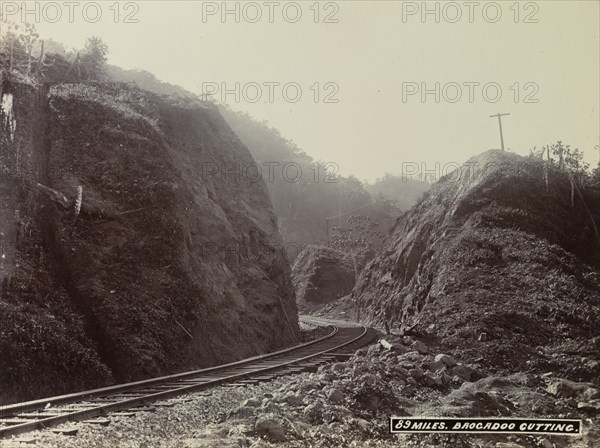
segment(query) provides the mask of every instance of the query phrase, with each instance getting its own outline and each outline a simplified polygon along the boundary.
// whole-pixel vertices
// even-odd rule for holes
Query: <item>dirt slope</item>
[[[358,301],[363,319],[382,328],[387,320],[392,329],[403,330],[415,326],[414,332],[455,349],[466,359],[477,360],[487,367],[512,371],[523,369],[553,370],[578,380],[596,374],[580,367],[586,356],[600,359],[600,248],[590,218],[580,198],[576,197],[575,206],[571,207],[569,181],[565,174],[551,169],[549,176],[549,190],[544,186],[542,162],[499,151],[489,151],[470,160],[461,170],[440,180],[419,204],[398,221],[380,255],[364,269],[350,299]],[[598,192],[586,191],[586,204],[599,223],[600,203]]]
[[[14,95],[14,116],[18,125],[13,139],[2,126],[2,153],[16,163],[3,168],[3,216],[12,215],[15,220],[3,220],[2,248],[10,257],[3,259],[0,325],[0,387],[6,400],[60,392],[109,382],[115,379],[121,381],[229,361],[282,346],[295,339],[297,313],[287,264],[264,182],[240,171],[253,158],[214,108],[198,103],[181,103],[120,85],[53,85],[46,94],[26,85],[4,82],[3,92]],[[74,206],[66,209],[49,200],[34,184],[34,180],[75,200],[78,185],[83,187],[82,209],[78,217]],[[57,380],[33,386],[26,383],[36,369]]]

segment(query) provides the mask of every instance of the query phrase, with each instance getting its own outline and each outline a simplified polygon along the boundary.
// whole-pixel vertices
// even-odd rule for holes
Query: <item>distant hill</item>
[[[412,207],[431,186],[429,182],[420,181],[412,178],[387,173],[382,177],[377,179],[374,183],[365,185],[367,190],[374,195],[381,195],[387,198],[393,202],[395,206],[404,211]]]
[[[107,74],[110,79],[116,82],[131,83],[135,83],[138,88],[152,92],[161,95],[178,95],[184,97],[195,97],[196,95],[180,86],[161,81],[154,75],[146,70],[138,69],[129,70],[113,65],[108,65],[106,69]]]
[[[381,231],[387,232],[399,214],[399,210],[386,198],[370,194],[359,180],[352,176],[346,177],[327,171],[336,167],[316,161],[290,141],[281,136],[279,132],[264,122],[260,122],[245,113],[235,111],[226,106],[220,106],[220,111],[233,130],[248,147],[265,175],[269,165],[277,164],[272,178],[265,179],[272,199],[275,212],[279,219],[281,233],[286,242],[302,245],[318,242],[324,243],[328,241],[328,220],[330,229],[335,226],[343,226],[352,213],[369,216],[378,224]],[[296,172],[296,167],[300,167],[301,176],[292,179]]]

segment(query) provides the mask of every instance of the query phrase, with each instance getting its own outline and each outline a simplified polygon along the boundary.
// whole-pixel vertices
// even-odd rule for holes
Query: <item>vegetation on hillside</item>
[[[323,243],[332,241],[332,227],[344,225],[349,215],[359,214],[372,220],[382,232],[386,232],[400,212],[393,202],[381,195],[372,195],[355,176],[346,177],[339,175],[337,163],[316,161],[302,150],[292,141],[285,138],[266,122],[260,122],[246,113],[236,111],[223,104],[220,108],[222,114],[234,131],[249,148],[264,176],[270,193],[275,212],[279,219],[280,230],[285,241],[296,243],[300,246],[311,243]]]
[[[367,190],[374,195],[381,195],[389,199],[400,210],[405,211],[412,207],[431,186],[429,182],[414,179],[410,177],[387,173],[382,177],[378,178],[374,183],[365,185]]]
[[[9,21],[5,24],[4,29],[0,37],[0,71],[33,82],[79,82],[102,81],[107,80],[106,70],[107,64],[108,46],[98,37],[89,37],[82,49],[75,49],[69,50],[62,44],[51,39],[41,40],[34,24],[30,23],[16,24]]]

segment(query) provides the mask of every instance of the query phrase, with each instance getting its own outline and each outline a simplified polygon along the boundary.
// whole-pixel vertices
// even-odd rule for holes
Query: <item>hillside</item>
[[[407,210],[415,204],[431,186],[430,182],[416,178],[386,173],[383,177],[379,178],[374,182],[366,185],[366,189],[374,196],[381,195],[389,199],[399,209],[403,211]]]
[[[0,335],[0,403],[75,390],[226,362],[282,347],[295,339],[297,312],[282,243],[264,181],[222,176],[212,168],[252,162],[253,158],[213,106],[197,102],[169,99],[118,84],[54,84],[50,89],[4,80],[0,95],[6,100],[1,122],[17,124],[1,127],[2,183]],[[34,376],[42,370],[43,381]]]
[[[590,371],[587,357],[598,360],[600,346],[600,244],[585,206],[577,194],[572,208],[569,182],[566,173],[550,168],[548,192],[543,179],[543,161],[498,151],[488,151],[470,160],[461,170],[442,178],[420,202],[398,221],[379,255],[364,268],[345,310],[356,316],[357,310],[349,304],[356,300],[360,306],[360,319],[383,328],[386,322],[393,331],[406,331],[427,338],[461,354],[462,358],[492,370],[522,371],[527,370],[550,371],[577,380],[599,379],[600,363],[596,362]],[[600,228],[600,197],[597,191],[584,191],[585,201]]]
[[[273,173],[266,181],[284,241],[288,244],[302,246],[313,243],[326,243],[331,235],[328,231],[326,218],[329,218],[330,228],[344,225],[348,215],[354,213],[369,217],[378,224],[380,231],[387,232],[401,211],[386,197],[371,194],[359,180],[352,176],[344,177],[337,173],[339,167],[334,163],[324,163],[315,160],[290,141],[281,136],[277,130],[266,123],[257,121],[248,114],[236,111],[226,106],[221,106],[220,110],[225,119],[239,137],[248,147],[263,173]],[[269,166],[274,166],[273,170],[269,172]]]
[[[371,185],[363,185],[357,178],[340,176],[336,164],[317,161],[265,122],[260,122],[246,113],[234,110],[226,105],[218,105],[219,111],[238,137],[249,149],[255,161],[247,173],[261,172],[268,188],[283,239],[288,247],[287,253],[292,259],[305,244],[326,243],[328,239],[327,223],[326,219],[342,215],[340,219],[330,219],[330,226],[343,225],[348,213],[353,211],[372,218],[379,224],[380,231],[387,232],[400,212],[411,207],[428,188],[430,184],[389,175],[379,179]],[[181,87],[160,81],[152,74],[143,70],[127,70],[110,64],[107,68],[107,74],[114,82],[133,83],[138,87],[158,94],[175,95],[185,99],[196,96]]]

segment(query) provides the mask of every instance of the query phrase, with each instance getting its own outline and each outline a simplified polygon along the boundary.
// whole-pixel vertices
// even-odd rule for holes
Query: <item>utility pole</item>
[[[505,113],[503,114],[499,113],[495,115],[490,115],[490,118],[497,117],[498,119],[500,134],[501,144],[501,148],[503,151],[505,150],[504,145],[503,134],[502,130],[501,117],[504,116],[510,115],[510,113]]]

